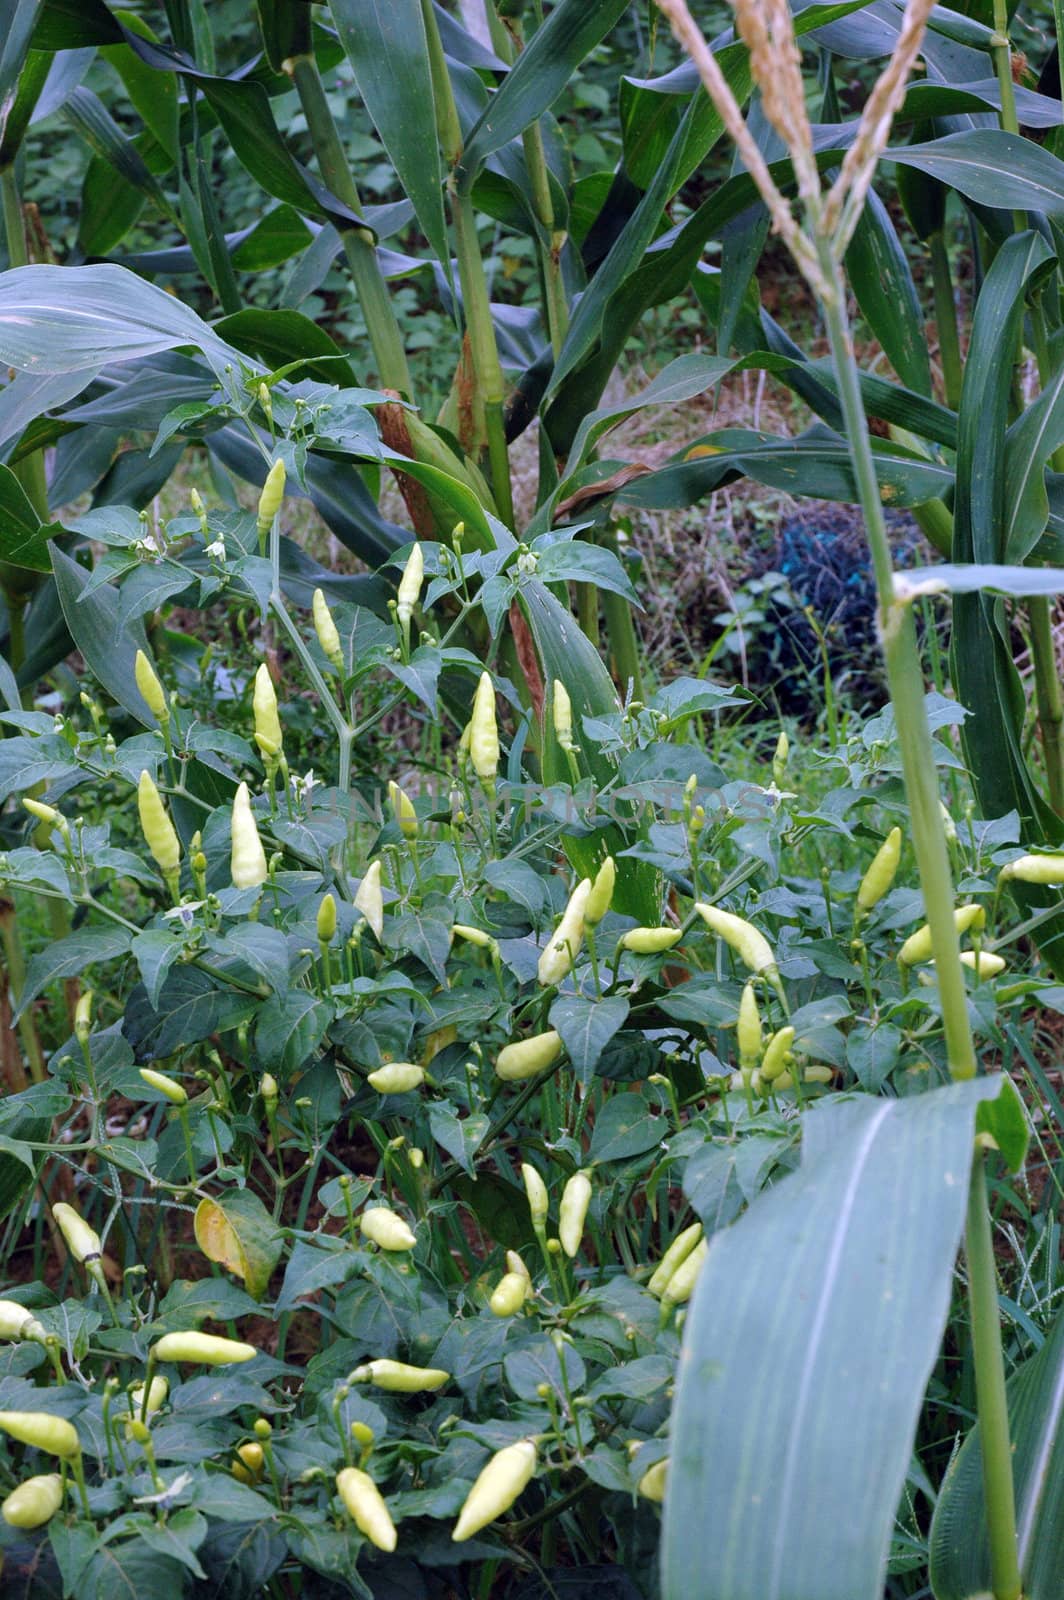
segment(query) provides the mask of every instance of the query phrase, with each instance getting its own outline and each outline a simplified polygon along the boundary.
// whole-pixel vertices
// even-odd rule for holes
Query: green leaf
[[[1058,1313],[1042,1349],[1014,1372],[1006,1385],[1015,1495],[1019,1561],[1025,1600],[1057,1600],[1064,1591],[1064,1543],[1059,1536],[1064,1519],[1064,1313]],[[936,1600],[984,1600],[991,1591],[990,1555],[985,1512],[980,1428],[977,1422],[951,1464],[937,1502],[930,1537],[930,1577]]]
[[[929,351],[922,312],[908,260],[886,208],[874,190],[869,190],[863,211],[846,254],[845,265],[860,310],[902,382],[915,391],[930,398],[932,391]]]
[[[856,504],[858,497],[847,445],[841,437],[818,424],[793,440],[736,428],[724,429],[695,441],[656,470],[625,484],[616,497],[626,503],[655,509],[691,505],[739,473],[792,494]],[[882,500],[890,506],[918,505],[952,491],[954,474],[948,467],[877,440],[873,441],[874,462]]]
[[[413,203],[418,222],[440,262],[449,270],[450,254],[442,197],[442,172],[437,138],[434,96],[421,0],[331,0],[330,8],[337,31],[352,68],[360,96],[395,169],[404,193]]]
[[[564,91],[578,67],[622,17],[628,7],[628,0],[560,0],[532,37],[466,139],[459,167],[459,187],[467,194],[484,160],[533,125]]]
[[[255,1036],[256,1047],[264,1069],[273,1071],[281,1069],[287,1074],[300,1070],[321,1041],[333,1015],[333,1005],[300,988],[273,995],[267,1001],[258,1003]]]
[[[15,473],[8,467],[0,464],[0,560],[13,566],[38,572],[52,570],[47,541],[63,531],[59,524],[42,524]]]
[[[429,1126],[434,1139],[470,1177],[474,1174],[474,1156],[489,1127],[489,1118],[483,1113],[477,1112],[460,1119],[452,1104],[434,1101],[429,1108]]]
[[[130,100],[146,125],[172,162],[177,163],[179,156],[179,101],[176,77],[152,68],[127,44],[103,46],[99,54],[114,68],[122,81]],[[129,10],[123,13],[123,26],[148,38],[154,37],[148,24]]]
[[[1054,217],[1064,216],[1064,163],[1045,148],[1019,136],[993,129],[980,129],[955,133],[927,143],[891,148],[884,155],[883,160],[917,167],[981,205],[999,209],[1033,210]]]
[[[1039,396],[1009,428],[1005,443],[1005,481],[1004,490],[1005,522],[999,549],[1006,562],[1019,563],[1028,557],[1046,528],[1049,518],[1049,501],[1046,484],[1046,468],[1055,452],[1064,440],[1064,366],[1051,377]]]
[[[203,1199],[195,1211],[194,1228],[197,1244],[210,1261],[219,1263],[242,1279],[249,1294],[259,1301],[268,1287],[270,1278],[283,1250],[283,1235],[258,1196],[248,1189],[230,1189],[220,1196]]]
[[[625,996],[616,995],[594,1000],[580,996],[561,995],[552,1003],[549,1016],[551,1027],[559,1033],[575,1070],[585,1087],[589,1084],[604,1049],[626,1020],[629,1012],[629,1002]]]
[[[948,1314],[954,1265],[966,1206],[976,1104],[999,1090],[1000,1082],[983,1079],[903,1100],[838,1099],[822,1104],[803,1119],[803,1167],[759,1196],[741,1220],[714,1238],[684,1328],[684,1353],[673,1414],[671,1463],[663,1533],[663,1600],[860,1600],[880,1600],[894,1519],[911,1456],[917,1418]],[[771,1485],[771,1515],[762,1501]],[[755,1401],[737,1406],[736,1394]]]
[[[119,266],[59,267],[35,264],[0,275],[0,361],[37,374],[65,374],[85,370],[95,372],[117,361],[126,361],[189,344],[199,348],[220,378],[228,365],[240,360],[193,311],[175,297]]]
[[[590,1159],[596,1163],[627,1159],[653,1149],[666,1134],[666,1125],[661,1117],[651,1115],[648,1105],[639,1093],[623,1092],[609,1098],[596,1117],[589,1153]]]
[[[1029,232],[1013,236],[1001,246],[980,291],[972,326],[960,403],[953,552],[957,562],[985,567],[1001,562],[1006,513],[1006,424],[1010,396],[1012,364],[1022,324],[1026,294],[1041,284],[1054,262],[1040,234]],[[1015,810],[1021,819],[1022,836],[1027,843],[1061,842],[1064,828],[1043,797],[1028,764],[1024,744],[1026,697],[1015,663],[1009,621],[1002,601],[981,593],[957,593],[953,603],[952,674],[958,698],[971,712],[962,729],[962,742],[984,816],[1003,816]],[[1039,947],[1056,972],[1064,971],[1064,917],[1056,917],[1039,929]],[[1053,891],[1017,885],[1012,892],[1025,914],[1053,903]]]
[[[1018,1172],[1023,1167],[1030,1141],[1031,1130],[1023,1100],[1011,1078],[1006,1076],[1001,1079],[1001,1091],[995,1099],[982,1101],[976,1109],[976,1132],[990,1135],[1010,1172]]]
[[[97,963],[108,961],[125,953],[130,948],[131,936],[127,929],[110,925],[98,926],[92,925],[81,928],[54,942],[31,958],[15,1015],[15,1021],[47,985],[62,978],[84,976],[87,968]]]
[[[142,622],[130,620],[122,630],[119,623],[121,599],[119,591],[110,585],[100,585],[86,597],[84,593],[90,574],[56,545],[51,544],[53,572],[67,627],[88,668],[112,697],[142,724],[150,726],[154,723],[136,686],[134,666],[137,649],[149,653]]]
[[[142,985],[134,989],[126,1003],[123,1031],[140,1062],[166,1057],[182,1046],[199,1042],[215,1032],[227,1031],[252,1017],[256,1011],[255,997],[216,986],[207,974],[189,965],[171,972],[164,983],[157,1006],[152,1006]]]
[[[238,349],[253,353],[273,369],[295,363],[303,365],[307,375],[329,384],[357,386],[356,374],[333,339],[324,329],[297,311],[284,309],[272,310],[257,307],[243,310],[220,320],[215,326],[218,333]]]

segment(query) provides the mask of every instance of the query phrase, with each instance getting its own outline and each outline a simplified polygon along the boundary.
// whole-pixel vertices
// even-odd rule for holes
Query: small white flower
[[[291,774],[291,782],[294,796],[297,800],[302,801],[309,797],[315,787],[321,786],[315,778],[311,768],[304,777],[297,774]]]
[[[226,550],[223,540],[216,540],[205,547],[205,554],[210,558],[224,564],[226,560]]]
[[[163,913],[164,920],[178,920],[186,930],[194,925],[196,911],[202,907],[204,902],[187,902],[178,907],[169,910]]]

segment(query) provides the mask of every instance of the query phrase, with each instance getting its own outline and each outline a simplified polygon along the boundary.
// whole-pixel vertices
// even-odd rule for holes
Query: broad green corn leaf
[[[450,256],[442,197],[443,175],[437,140],[435,106],[421,0],[332,0],[330,9],[363,102],[399,178],[403,191],[413,204],[420,226],[445,270],[449,270]]]
[[[949,1311],[954,1264],[965,1215],[976,1106],[999,1090],[1000,1081],[982,1079],[902,1100],[853,1099],[820,1106],[803,1119],[803,1166],[758,1197],[741,1220],[713,1238],[689,1311],[674,1408],[663,1536],[663,1597],[671,1600],[881,1600],[893,1523],[911,1456],[917,1420]]]

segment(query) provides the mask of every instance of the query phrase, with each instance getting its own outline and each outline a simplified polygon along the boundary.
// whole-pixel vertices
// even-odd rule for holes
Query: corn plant
[[[687,58],[670,74],[621,83],[622,162],[604,184],[574,181],[554,112],[571,77],[628,14],[621,0],[489,9],[487,44],[429,0],[257,7],[257,59],[236,62],[206,7],[175,2],[158,18],[48,0],[11,9],[0,62],[1,172],[9,270],[0,279],[2,574],[6,599],[0,930],[20,1037],[16,1089],[0,1106],[0,1196],[11,1240],[36,1229],[36,1262],[63,1260],[62,1287],[13,1278],[0,1305],[7,1547],[81,1600],[121,1575],[128,1589],[379,1592],[535,1582],[655,1585],[658,1506],[664,1501],[662,1592],[715,1600],[874,1600],[909,1572],[899,1530],[918,1548],[938,1600],[1056,1596],[1061,1319],[1006,1386],[986,1166],[1021,1170],[1031,1130],[1009,1078],[977,1071],[977,1042],[1008,1058],[1024,1007],[1055,988],[1005,965],[1028,931],[1051,961],[1064,861],[1054,850],[1056,685],[1046,634],[1059,572],[1020,564],[1052,533],[1055,305],[1047,231],[1000,216],[1062,193],[1059,161],[1014,131],[1046,98],[1013,94],[1005,35],[919,0],[897,8],[741,2],[732,34],[708,44],[682,0],[659,0]],[[734,783],[693,734],[744,698],[702,678],[643,688],[613,508],[691,504],[740,473],[861,505],[871,549],[892,706],[834,756],[840,789],[874,792],[887,815],[859,872],[823,862],[850,824],[789,794],[786,741],[760,783]],[[796,440],[714,429],[653,472],[604,455],[610,431],[640,408],[681,404],[745,368],[778,375],[824,420]],[[962,1232],[977,1419],[942,1484],[931,1529],[902,1508],[929,1377],[941,1348]],[[55,109],[94,151],[80,197],[78,265],[34,262],[23,135]],[[943,821],[938,772],[953,759],[934,731],[963,712],[925,693],[912,608],[955,595],[955,662],[984,820]],[[640,318],[694,288],[719,351],[682,354],[626,400],[603,398]],[[832,357],[812,362],[752,300],[750,275],[772,226],[817,299]],[[394,284],[411,276],[432,289],[456,329],[448,398],[428,418]],[[931,257],[946,401],[936,401],[911,278],[872,178],[888,160]],[[978,205],[986,270],[962,371],[937,182]],[[1029,598],[1043,754],[1029,763],[1002,653],[1003,595]],[[328,86],[348,71],[403,198],[373,207]],[[348,350],[295,308],[338,259],[367,326],[367,349]],[[492,304],[484,220],[525,238],[535,262],[535,309]],[[288,536],[292,495],[306,495],[371,572],[338,577]],[[277,204],[250,229],[227,231],[210,179],[223,151]],[[882,506],[912,504],[948,563],[895,573]],[[854,124],[839,122],[829,52],[890,55]],[[74,643],[90,677],[59,713],[23,703]],[[1006,124],[887,146],[893,126],[971,111],[974,101]],[[207,456],[212,478],[165,518],[151,502],[188,448]],[[140,124],[131,138],[83,81],[91,51],[119,76]],[[740,163],[694,208],[676,198],[727,134]],[[857,369],[848,287],[901,382]],[[241,275],[294,260],[285,305],[244,304]],[[536,423],[539,474],[531,506],[514,504],[513,445]],[[379,730],[399,708],[421,730],[422,748],[405,773]],[[823,124],[809,125],[799,39],[820,53]],[[1042,396],[1021,412],[1020,325],[1039,358]],[[400,485],[408,527],[382,516],[376,493],[386,472]],[[317,775],[290,766],[301,714]],[[1061,1113],[1036,1053],[1026,1052],[1038,1097]],[[175,273],[205,314],[150,280]],[[49,909],[49,942],[27,931],[31,904]],[[133,250],[147,216],[161,249]],[[1023,533],[996,545],[1005,508]]]
[[[945,1293],[926,1299],[929,1237],[899,1245],[906,1266],[882,1279],[882,1292],[893,1301],[908,1287],[931,1315],[916,1334],[913,1303],[880,1316],[869,1299],[877,1274],[857,1267],[870,1243],[859,1194],[872,1199],[876,1159],[900,1170],[888,1106],[834,1142],[807,1144],[808,1205],[829,1204],[821,1238],[806,1222],[797,1234],[783,1220],[798,1197],[781,1191],[778,1205],[758,1207],[711,1253],[694,1308],[691,1360],[678,1398],[676,1484],[666,1509],[665,1592],[679,1596],[697,1581],[707,1595],[877,1594],[894,1508],[900,1498],[916,1410],[944,1319]],[[912,609],[922,583],[894,572],[848,317],[842,267],[933,8],[919,0],[907,5],[893,56],[869,96],[838,174],[825,191],[818,168],[790,12],[785,5],[737,4],[735,14],[767,120],[788,152],[800,211],[783,196],[684,0],[660,0],[756,185],[776,229],[820,303],[830,340],[836,392],[875,571],[882,644],[898,731],[951,1074],[959,1084],[975,1078],[976,1064],[958,945],[953,891]],[[992,1592],[997,1600],[1017,1600],[1023,1584],[1019,1562],[1040,1573],[1045,1559],[1027,1527],[1018,1545],[1012,1453],[982,1150],[960,1163],[970,1174],[965,1230],[987,1545],[973,1561],[958,1514],[939,1548],[937,1593]],[[799,1480],[830,1482],[835,1496],[850,1484],[854,1503],[842,1541],[827,1540],[799,1497]],[[689,1524],[720,1471],[733,1474],[706,1582],[704,1553],[690,1547]],[[919,1209],[923,1219],[950,1217],[937,1272],[947,1271],[963,1209],[960,1196],[938,1208],[926,1191]],[[766,1538],[755,1490],[776,1471],[779,1519]],[[847,1441],[836,1434],[840,1381],[864,1413]],[[727,1400],[736,1376],[722,1350],[732,1350],[741,1388],[763,1402],[739,1419]],[[942,1183],[930,1143],[906,1176],[917,1185]],[[865,1449],[876,1438],[876,1480],[861,1479],[849,1448]],[[747,1273],[752,1238],[776,1268],[765,1280]],[[864,1370],[852,1351],[854,1328],[876,1329]],[[977,593],[994,576],[961,568],[957,585]],[[801,1306],[788,1299],[782,1275],[814,1286]],[[935,1140],[925,1104],[912,1124],[916,1140]],[[930,593],[948,592],[950,575],[931,576]],[[902,1369],[912,1384],[906,1408],[899,1385]],[[971,1140],[967,1113],[962,1113],[958,1139]],[[938,1114],[953,1119],[943,1096]],[[847,1432],[855,1413],[844,1403]]]

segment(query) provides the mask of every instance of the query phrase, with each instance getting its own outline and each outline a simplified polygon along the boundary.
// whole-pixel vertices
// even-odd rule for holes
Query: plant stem
[[[341,237],[366,323],[381,383],[408,396],[413,390],[402,338],[385,279],[381,271],[372,234],[367,229],[352,226],[341,228]],[[310,55],[299,55],[286,65],[298,94],[323,179],[333,194],[353,211],[361,212],[361,200],[328,102],[315,59]]]
[[[512,529],[515,524],[504,414],[504,386],[491,317],[489,296],[477,234],[474,208],[469,197],[461,194],[450,184],[451,206],[466,327],[477,385],[483,400],[492,491],[502,520]]]
[[[879,621],[912,821],[917,863],[933,945],[950,1070],[954,1079],[972,1078],[976,1069],[953,911],[953,889],[911,606],[894,600],[892,564],[847,317],[842,277],[827,245],[820,244],[821,262],[835,291],[823,307],[836,370],[850,454],[868,534],[879,600]],[[1017,1600],[1020,1595],[1012,1463],[994,1262],[982,1156],[977,1153],[973,1164],[966,1233],[978,1411],[982,1436],[986,1511],[990,1537],[993,1600]]]
[[[25,963],[17,925],[17,915],[13,902],[0,898],[0,944],[3,948],[10,998],[16,1007],[19,1003],[25,982]],[[28,1009],[20,1016],[18,1026],[32,1077],[35,1082],[43,1082],[47,1076],[44,1059],[32,1010]]]
[[[931,236],[929,243],[931,262],[934,307],[946,405],[955,411],[959,408],[963,371],[953,289],[948,253],[944,233],[940,230]]]
[[[987,1192],[984,1155],[977,1150],[972,1161],[966,1231],[970,1307],[984,1487],[994,1600],[1018,1600],[1022,1588],[1018,1562],[1011,1446],[997,1292],[997,1279]]]
[[[826,245],[821,244],[821,264],[835,292],[823,305],[859,500],[864,515],[878,598],[878,619],[913,826],[915,852],[935,956],[949,1066],[955,1080],[974,1077],[976,1067],[958,939],[953,917],[954,899],[947,845],[941,813],[933,744],[925,707],[925,692],[911,608],[894,600],[892,560],[859,384],[840,271]]]
[[[1056,667],[1056,658],[1049,598],[1045,596],[1031,597],[1027,603],[1031,629],[1031,646],[1035,677],[1035,693],[1038,720],[1046,769],[1050,804],[1058,815],[1064,815],[1064,697]]]
[[[477,386],[484,408],[491,484],[500,518],[513,530],[514,515],[509,462],[505,431],[503,378],[491,315],[488,288],[477,235],[475,212],[469,193],[460,191],[455,170],[462,154],[462,136],[454,95],[431,0],[421,0],[431,69],[439,142],[450,171],[447,186],[453,225],[465,324]]]

